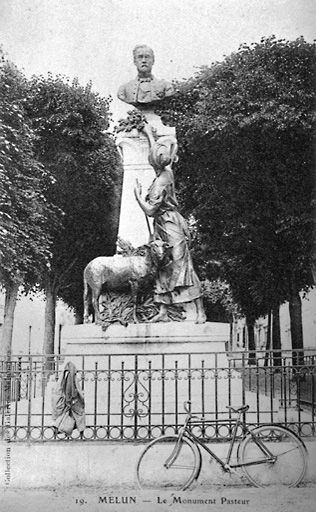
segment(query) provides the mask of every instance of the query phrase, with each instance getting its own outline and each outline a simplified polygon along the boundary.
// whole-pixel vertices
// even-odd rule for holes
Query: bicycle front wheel
[[[298,436],[288,429],[277,425],[264,425],[254,429],[241,442],[238,449],[238,461],[251,483],[258,487],[281,484],[290,487],[298,486],[303,479],[306,471],[307,463],[307,454],[305,446]],[[272,457],[263,452],[264,446],[272,456]]]
[[[146,446],[137,463],[137,478],[138,484],[141,489],[156,489],[185,490],[190,486],[198,474],[201,462],[200,454],[198,450],[191,440],[183,436],[180,440],[178,435],[166,435],[156,439]]]

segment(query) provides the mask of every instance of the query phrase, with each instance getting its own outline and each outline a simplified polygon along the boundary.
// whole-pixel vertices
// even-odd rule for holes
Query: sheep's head
[[[171,256],[171,246],[166,242],[165,242],[159,238],[155,238],[149,242],[149,247],[152,261],[155,267],[160,267],[167,264],[170,260]]]

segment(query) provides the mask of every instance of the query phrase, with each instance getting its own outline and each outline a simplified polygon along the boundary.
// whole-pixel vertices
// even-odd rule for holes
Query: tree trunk
[[[313,236],[312,252],[311,257],[312,255],[312,273],[313,277],[314,285],[316,285],[316,166],[314,166],[314,181],[313,179],[314,187],[311,203],[311,217],[313,220],[313,227],[312,238]]]
[[[256,363],[256,356],[255,349],[256,351],[254,332],[254,326],[255,320],[247,317],[246,320],[248,335],[248,350],[249,354],[248,359],[248,364],[251,365],[255,365]]]
[[[75,322],[76,326],[78,324],[82,324],[83,322],[83,314],[76,311],[74,311]]]
[[[273,359],[273,367],[282,367],[281,347],[281,343],[280,320],[280,307],[278,303],[277,305],[273,305],[272,314],[272,337]]]
[[[5,357],[5,363],[3,367],[4,375],[4,390],[3,396],[5,407],[8,408],[11,400],[11,377],[12,375],[11,370],[12,364],[11,360],[13,327],[14,323],[14,315],[17,299],[19,284],[11,282],[11,284],[6,286],[3,327],[2,328],[1,352]]]
[[[15,283],[11,283],[10,285],[6,286],[5,300],[4,313],[4,320],[2,329],[2,333],[1,352],[9,358],[10,358],[12,349],[12,339],[13,331],[14,315],[17,299],[19,284]]]
[[[50,281],[48,281],[45,287],[46,302],[45,311],[45,323],[44,332],[43,353],[46,357],[54,354],[55,336],[56,312],[56,291],[54,287]],[[45,368],[49,371],[54,369],[54,357],[47,357]]]
[[[289,302],[289,309],[290,319],[291,335],[293,355],[293,364],[295,365],[304,364],[303,341],[302,309],[301,298],[299,292],[293,284],[291,287],[291,294]]]
[[[269,359],[271,347],[271,318],[272,314],[271,310],[269,310],[268,317],[267,337],[266,345],[266,349],[264,362],[264,366],[267,367],[269,363]]]

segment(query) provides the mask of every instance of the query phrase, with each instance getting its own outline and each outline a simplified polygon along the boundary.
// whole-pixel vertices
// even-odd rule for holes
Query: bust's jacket
[[[174,91],[172,84],[163,79],[159,79],[152,77],[151,79],[141,80],[137,78],[130,81],[120,87],[117,94],[118,98],[125,102],[133,105],[150,103],[158,101],[164,98],[164,97],[172,95]],[[148,94],[141,93],[143,97],[140,100],[139,95],[141,82],[149,82]]]

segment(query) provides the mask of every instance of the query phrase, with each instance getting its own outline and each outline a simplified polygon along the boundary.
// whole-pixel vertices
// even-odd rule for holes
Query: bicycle
[[[168,488],[172,490],[184,490],[189,488],[193,482],[197,482],[202,466],[201,447],[218,463],[224,472],[228,473],[235,472],[235,468],[242,468],[250,483],[257,487],[263,487],[274,484],[282,484],[291,487],[297,486],[303,481],[307,466],[307,451],[304,443],[296,434],[286,427],[276,424],[264,424],[250,429],[240,417],[250,408],[247,404],[238,408],[226,406],[232,413],[237,414],[234,423],[226,460],[223,460],[208,447],[205,441],[196,436],[191,430],[194,425],[214,424],[214,420],[206,420],[193,415],[190,410],[191,402],[184,402],[184,408],[187,414],[183,425],[179,430],[178,434],[160,436],[149,443],[139,457],[136,470],[137,480],[140,489]],[[237,463],[231,463],[233,448],[237,438],[237,433],[240,426],[244,435],[237,445]],[[217,420],[217,423],[227,423],[227,420]]]

